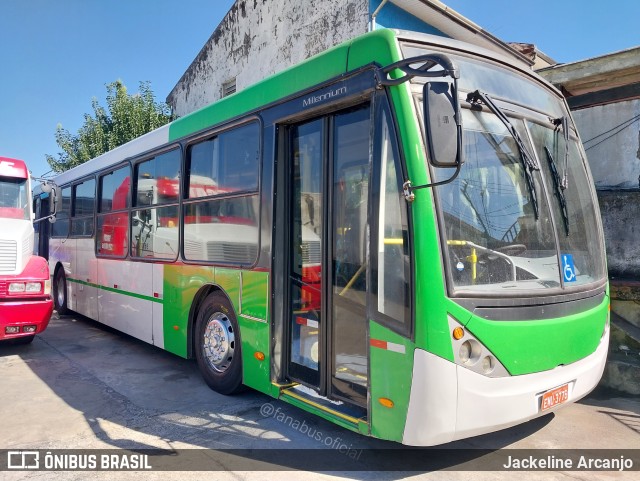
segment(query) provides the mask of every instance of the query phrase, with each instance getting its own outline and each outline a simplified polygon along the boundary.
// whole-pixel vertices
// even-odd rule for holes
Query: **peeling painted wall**
[[[635,279],[640,278],[640,241],[640,219],[638,215],[638,207],[640,203],[640,191],[620,191],[612,190],[610,191],[598,191],[598,197],[602,218],[606,246],[608,270],[610,278]]]
[[[220,98],[223,83],[236,78],[236,86],[238,91],[271,75],[346,40],[367,31],[369,4],[368,0],[328,0],[312,2],[293,0],[238,0],[231,9],[167,98],[176,116],[183,116]]]
[[[622,130],[618,127],[626,121],[640,115],[640,98],[582,109],[572,112],[584,144],[595,184],[597,189],[640,189],[640,119]]]
[[[640,217],[637,210],[640,205],[640,118],[631,123],[625,122],[640,115],[640,98],[582,109],[573,112],[581,138],[584,143],[591,170],[597,190],[605,237],[609,275],[614,278],[640,278]]]

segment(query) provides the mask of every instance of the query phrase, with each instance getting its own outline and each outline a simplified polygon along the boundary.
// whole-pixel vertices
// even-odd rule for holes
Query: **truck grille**
[[[10,273],[15,272],[16,267],[17,249],[17,245],[16,241],[10,240],[0,240],[0,273]]]

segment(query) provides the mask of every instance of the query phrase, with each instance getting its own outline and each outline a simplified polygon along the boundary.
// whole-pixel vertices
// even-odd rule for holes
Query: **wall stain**
[[[368,0],[333,0],[322,2],[300,2],[296,0],[237,0],[167,97],[167,101],[176,116],[182,116],[219,99],[223,82],[235,78],[239,90],[354,36],[367,30]]]

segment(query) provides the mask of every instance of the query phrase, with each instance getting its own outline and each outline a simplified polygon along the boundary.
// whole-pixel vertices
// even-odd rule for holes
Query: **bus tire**
[[[237,393],[243,390],[242,377],[242,364],[240,334],[237,322],[230,303],[222,293],[216,292],[209,295],[202,303],[197,314],[195,334],[195,349],[196,359],[201,373],[207,385],[216,392],[227,395]]]
[[[63,268],[58,268],[55,273],[54,278],[53,292],[54,296],[54,307],[59,315],[63,315],[68,312],[67,303],[67,298],[66,277]]]

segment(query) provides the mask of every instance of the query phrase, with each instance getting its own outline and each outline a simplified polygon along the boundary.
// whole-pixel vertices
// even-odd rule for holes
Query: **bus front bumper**
[[[552,412],[569,403],[579,400],[596,387],[604,370],[609,342],[609,328],[607,328],[596,351],[582,360],[547,371],[531,374],[497,378],[486,377],[422,350],[416,349],[414,355],[413,382],[403,440],[403,445],[430,446],[500,430]],[[568,400],[547,410],[541,410],[541,398],[545,392],[565,384],[569,385]]]

